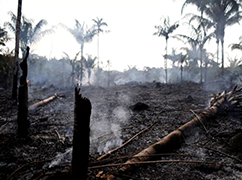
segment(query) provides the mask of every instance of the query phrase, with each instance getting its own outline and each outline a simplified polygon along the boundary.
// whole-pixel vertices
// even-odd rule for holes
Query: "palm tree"
[[[77,52],[74,58],[75,59],[71,59],[69,55],[65,52],[62,53],[65,55],[64,58],[69,60],[69,62],[71,65],[72,69],[70,77],[71,77],[71,86],[74,86],[74,82],[75,72],[75,67],[77,60],[79,54],[80,54],[80,50],[79,52]]]
[[[52,30],[41,31],[42,27],[45,25],[47,25],[47,21],[43,19],[38,22],[34,27],[33,25],[33,21],[29,19],[28,19],[24,16],[22,16],[22,20],[20,30],[20,48],[22,52],[22,56],[23,55],[27,46],[31,47],[33,44],[40,40],[41,36],[42,37],[46,34],[52,31]],[[5,22],[4,25],[9,28],[12,32],[16,32],[16,28],[15,26],[17,19],[16,15],[13,12],[9,12],[9,14],[11,18],[11,22]]]
[[[98,57],[92,58],[89,54],[87,61],[86,60],[86,65],[88,73],[88,83],[90,84],[91,71],[95,66],[95,62],[97,58]]]
[[[200,82],[202,82],[203,76],[202,66],[203,64],[204,45],[214,36],[214,33],[211,33],[207,35],[207,31],[205,27],[202,25],[198,25],[198,27],[196,28],[192,25],[191,24],[192,31],[193,29],[193,34],[191,37],[186,35],[177,35],[177,38],[181,38],[186,39],[187,43],[189,43],[191,46],[195,51],[196,52],[194,57],[190,57],[196,59],[200,59],[200,70],[201,74],[200,78]]]
[[[103,22],[103,18],[100,18],[99,20],[98,16],[95,20],[94,18],[93,20],[95,24],[94,23],[94,28],[95,34],[97,34],[97,52],[98,66],[98,70],[99,68],[99,36],[100,32],[103,32],[103,29],[100,28],[103,26],[108,26],[106,22]]]
[[[164,65],[166,76],[166,84],[167,82],[167,56],[168,40],[171,33],[173,33],[174,30],[178,28],[179,24],[177,23],[176,23],[172,25],[170,25],[170,20],[168,16],[166,19],[165,17],[162,25],[159,25],[154,27],[158,30],[152,35],[158,35],[158,37],[163,37],[161,36],[165,37],[166,41],[166,47],[165,49],[166,53],[165,58]]]
[[[217,48],[219,48],[219,42],[221,42],[222,54],[222,74],[223,76],[224,66],[224,44],[225,28],[239,22],[242,18],[242,14],[241,16],[242,11],[240,11],[241,5],[242,0],[200,0],[202,1],[197,1],[196,6],[199,7],[203,7],[202,11],[204,12],[212,24],[215,29],[215,33],[217,41]],[[195,18],[201,20],[201,17],[197,17]],[[192,0],[187,2],[191,3]],[[218,49],[217,51],[217,56],[218,54]],[[200,11],[202,10],[198,8]]]
[[[80,82],[82,86],[83,69],[84,57],[83,55],[84,45],[84,44],[88,42],[91,42],[94,35],[94,31],[93,28],[88,29],[87,25],[86,27],[84,22],[82,25],[78,20],[75,20],[75,27],[73,29],[69,28],[68,29],[69,32],[74,36],[76,40],[81,46],[81,65],[80,69],[81,71],[81,75]]]

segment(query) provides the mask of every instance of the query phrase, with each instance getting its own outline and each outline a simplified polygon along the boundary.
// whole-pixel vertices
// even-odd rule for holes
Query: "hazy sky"
[[[141,69],[145,66],[154,67],[162,67],[164,62],[163,56],[165,53],[165,39],[152,35],[156,31],[154,26],[160,24],[160,18],[164,16],[169,16],[172,24],[179,20],[180,26],[173,34],[190,34],[188,26],[182,24],[187,20],[183,19],[185,13],[196,12],[196,7],[188,6],[181,16],[181,7],[185,0],[23,0],[22,9],[22,13],[28,18],[33,19],[36,24],[40,19],[45,19],[49,22],[47,28],[55,27],[55,33],[47,35],[36,44],[32,48],[36,54],[42,55],[48,58],[61,58],[64,52],[68,53],[72,58],[80,50],[80,46],[75,40],[73,36],[59,25],[61,23],[69,27],[74,28],[76,18],[79,22],[85,22],[90,28],[93,24],[92,19],[98,17],[103,19],[109,26],[102,28],[109,31],[109,33],[100,34],[100,61],[103,61],[103,66],[106,66],[107,59],[111,61],[112,65],[111,69],[123,70],[128,68],[128,65]],[[232,58],[236,55],[236,51],[232,53],[228,47],[229,44],[238,42],[238,38],[242,35],[240,25],[235,25],[226,29],[225,46],[225,58],[229,53]],[[17,14],[17,4],[18,0],[0,0],[0,25],[3,26],[3,23],[11,20],[7,12],[11,11]],[[91,43],[85,44],[84,49],[84,55],[89,54],[96,57],[97,49],[97,40],[95,37]],[[168,53],[172,48],[176,48],[179,53],[180,46],[186,46],[174,39],[169,39]],[[216,48],[215,39],[206,45],[210,52],[216,53]],[[8,44],[13,49],[13,42]]]

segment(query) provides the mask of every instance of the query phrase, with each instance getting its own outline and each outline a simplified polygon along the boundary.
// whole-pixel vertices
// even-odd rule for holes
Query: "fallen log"
[[[159,153],[166,153],[178,149],[187,138],[192,136],[196,133],[198,129],[204,129],[204,126],[208,126],[210,122],[214,119],[215,116],[230,112],[236,110],[241,111],[242,96],[237,94],[241,92],[242,88],[238,89],[236,85],[231,91],[227,93],[224,91],[220,94],[214,95],[210,102],[210,107],[198,115],[197,115],[190,121],[185,124],[179,128],[175,130],[166,136],[158,142],[148,147],[132,157],[132,158],[125,162],[125,165],[118,170],[121,172],[128,171],[132,169],[131,165],[139,162],[143,162],[152,159],[153,155]]]
[[[59,97],[64,96],[56,93],[54,95],[48,98],[34,104],[29,107],[29,111],[32,112],[34,112],[39,108],[45,105]]]

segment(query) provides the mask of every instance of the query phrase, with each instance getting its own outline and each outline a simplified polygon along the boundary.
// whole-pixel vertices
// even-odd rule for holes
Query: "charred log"
[[[18,99],[19,100],[18,113],[17,119],[18,125],[18,132],[21,137],[26,137],[28,133],[29,123],[27,118],[28,114],[28,88],[27,81],[28,69],[27,60],[29,53],[29,47],[27,47],[27,52],[24,59],[23,60],[20,64],[20,66],[22,70],[22,75],[20,78],[19,94]]]
[[[91,104],[91,103],[89,99],[85,98],[84,99],[80,93],[80,89],[76,88],[75,89],[75,97],[74,118],[74,127],[73,142],[72,167],[72,171],[73,179],[87,179],[88,160],[89,154],[89,148],[90,142],[89,138],[90,130],[89,124],[90,126]]]
[[[238,89],[237,90],[237,86],[228,93],[224,92],[213,97],[210,102],[210,107],[194,118],[190,121],[179,128],[175,130],[166,136],[161,140],[138,153],[125,163],[126,165],[119,169],[122,172],[131,170],[131,165],[137,162],[146,161],[152,159],[153,155],[159,153],[164,153],[172,151],[177,149],[181,146],[185,139],[192,136],[196,133],[196,128],[207,126],[209,125],[209,122],[213,120],[215,116],[226,113],[230,111],[238,110],[241,111],[241,107],[242,99],[241,95],[237,95],[237,93],[241,92],[242,88]]]
[[[35,112],[41,107],[46,105],[52,101],[60,97],[64,97],[66,95],[61,94],[57,94],[57,93],[52,96],[36,103],[30,106],[29,109],[30,113],[34,113]]]

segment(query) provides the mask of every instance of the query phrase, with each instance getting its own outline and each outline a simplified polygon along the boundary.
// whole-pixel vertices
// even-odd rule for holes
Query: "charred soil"
[[[80,90],[83,96],[89,98],[92,104],[90,144],[90,160],[89,167],[111,164],[116,164],[111,167],[102,167],[89,169],[88,173],[89,179],[107,178],[106,174],[113,174],[108,178],[122,179],[242,179],[242,146],[241,117],[234,114],[228,114],[214,118],[206,132],[203,125],[193,137],[186,140],[178,150],[164,154],[157,155],[154,159],[161,162],[152,162],[145,164],[134,165],[133,171],[123,174],[117,171],[121,166],[116,165],[122,163],[145,148],[158,141],[171,132],[190,120],[209,106],[209,95],[213,92],[204,90],[204,85],[190,82],[186,82],[182,84],[159,84],[154,82],[142,84],[137,83],[117,86],[108,88],[89,86],[84,87]],[[71,175],[71,159],[74,115],[74,89],[69,88],[61,89],[52,85],[47,87],[29,86],[29,105],[30,105],[52,96],[56,93],[61,93],[65,95],[52,101],[33,112],[29,112],[30,127],[27,138],[20,138],[17,133],[17,106],[11,99],[11,94],[6,90],[0,90],[0,179],[69,179]],[[149,129],[136,137],[126,145],[119,149],[100,161],[95,160],[100,156],[121,145],[138,133],[151,125]],[[213,93],[219,93],[215,89]]]

